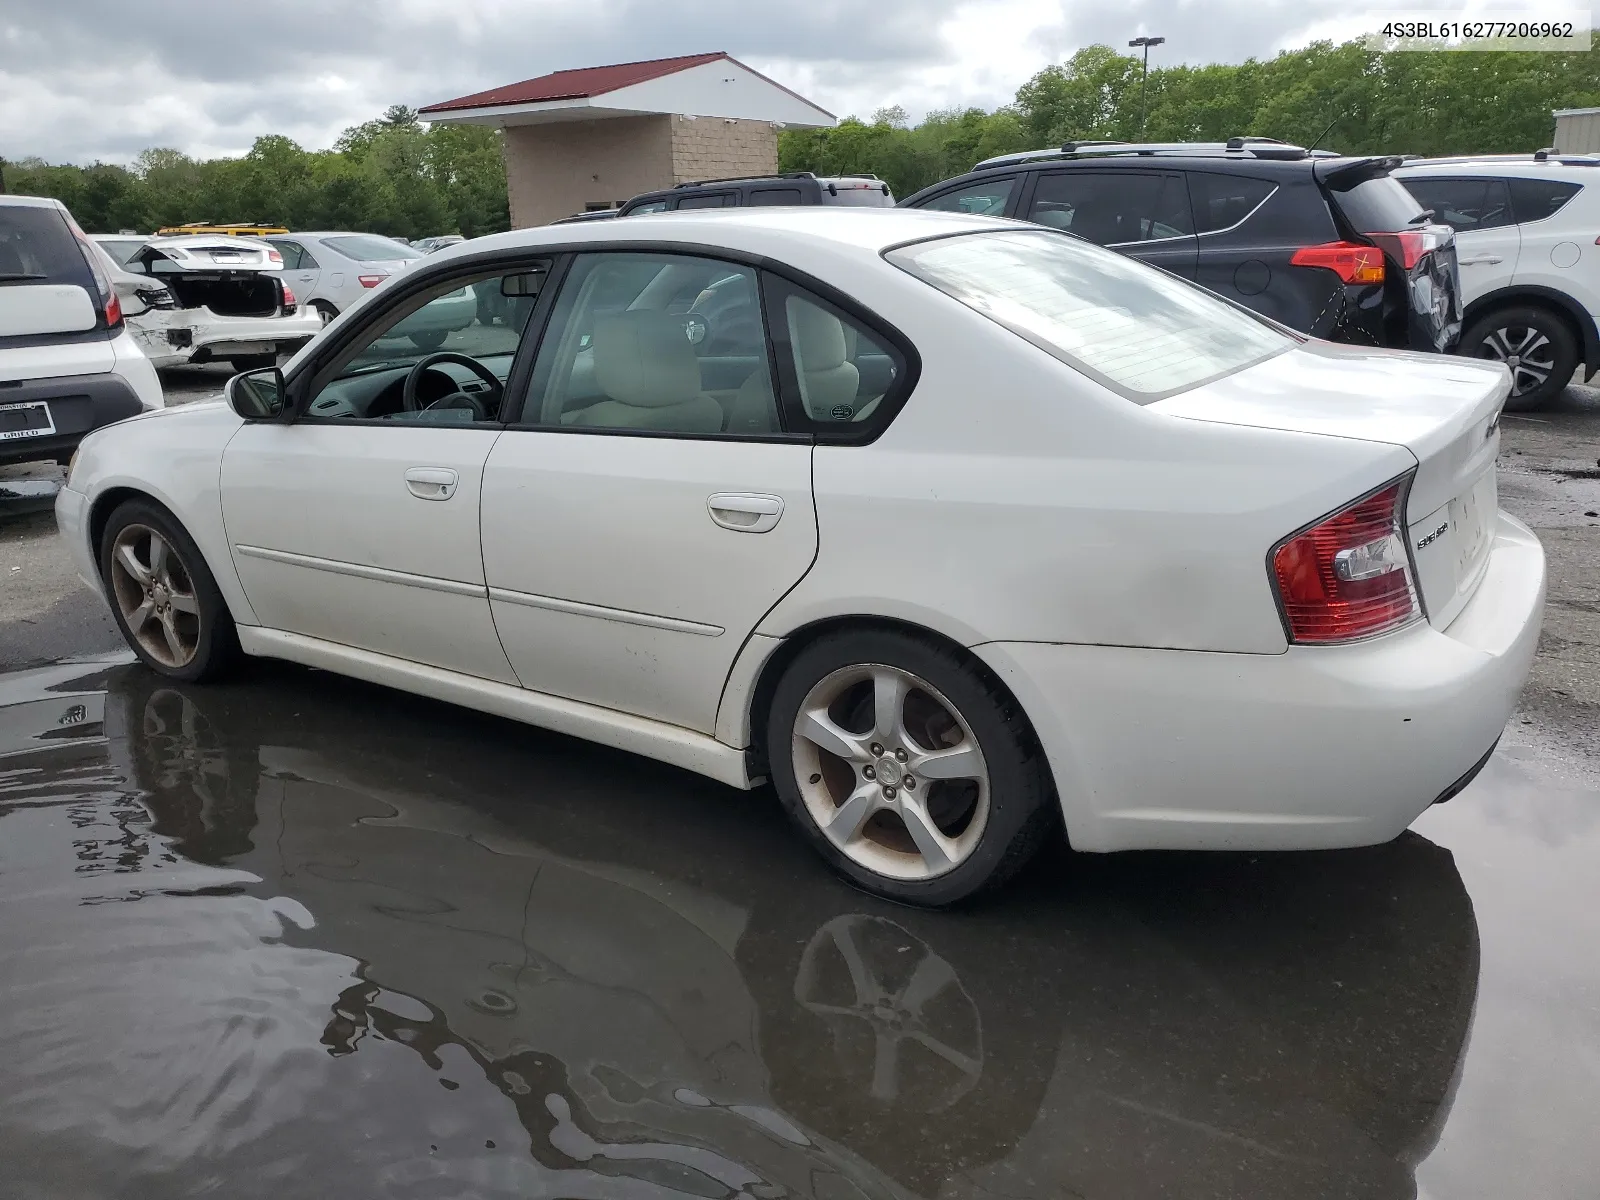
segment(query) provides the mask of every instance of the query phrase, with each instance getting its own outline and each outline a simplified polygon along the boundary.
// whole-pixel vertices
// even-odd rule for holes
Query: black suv
[[[1456,344],[1461,324],[1460,289],[1453,230],[1437,224],[1389,172],[1401,164],[1399,157],[1347,157],[1262,138],[1235,138],[1220,144],[1085,142],[987,160],[963,176],[931,186],[901,202],[902,207],[987,214],[1026,220],[1073,233],[1188,279],[1300,331],[1337,341],[1442,352]]]
[[[895,201],[888,184],[869,174],[820,178],[812,172],[794,172],[772,176],[746,177],[688,182],[635,196],[617,208],[596,210],[564,218],[560,223],[669,211],[730,207],[837,205],[860,207],[894,207]]]

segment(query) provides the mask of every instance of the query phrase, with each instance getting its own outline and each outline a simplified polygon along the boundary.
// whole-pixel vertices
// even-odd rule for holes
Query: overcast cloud
[[[54,162],[127,161],[147,146],[172,146],[199,157],[244,153],[257,135],[281,132],[309,148],[326,148],[346,128],[400,102],[415,107],[565,68],[723,49],[841,116],[899,104],[915,118],[933,108],[1003,105],[1036,70],[1096,41],[1120,44],[1143,32],[1167,37],[1151,63],[1238,61],[1324,37],[1354,37],[1373,23],[1364,6],[1343,0],[1133,0],[1113,5],[1087,0],[699,0],[683,5],[641,0],[285,0],[254,7],[196,0],[0,0],[0,158],[40,156]],[[1482,8],[1482,4],[1413,0],[1406,7]],[[1496,11],[1524,7],[1526,0],[1496,0]]]

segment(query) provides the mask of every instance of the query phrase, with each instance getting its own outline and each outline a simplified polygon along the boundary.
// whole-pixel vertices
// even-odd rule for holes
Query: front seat
[[[839,318],[807,302],[791,301],[787,306],[790,331],[802,394],[807,410],[814,419],[824,421],[848,419],[854,414],[859,386],[859,370],[850,360],[845,328]],[[841,407],[849,411],[835,413]]]
[[[702,391],[700,367],[681,320],[665,313],[648,310],[631,310],[597,317],[592,344],[595,383],[607,399],[563,417],[563,422],[571,425],[645,429],[693,433],[720,433],[724,416],[721,404]]]

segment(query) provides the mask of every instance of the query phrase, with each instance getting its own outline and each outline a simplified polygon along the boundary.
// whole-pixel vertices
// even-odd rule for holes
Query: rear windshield
[[[126,265],[139,251],[146,244],[144,239],[113,239],[97,238],[97,242],[119,265]]]
[[[61,212],[53,207],[20,206],[0,204],[0,286],[34,283],[71,284],[85,288],[92,297],[98,294],[96,282],[90,272],[86,259]]]
[[[1258,318],[1168,274],[1082,240],[1047,230],[964,234],[910,245],[888,252],[887,260],[943,291],[1135,402],[1148,403],[1234,372],[1296,345],[1293,338]]]
[[[422,253],[406,245],[378,235],[348,235],[322,239],[325,244],[347,257],[362,262],[382,262],[417,259],[423,257]]]
[[[1425,210],[1399,181],[1387,175],[1365,179],[1349,189],[1330,189],[1339,210],[1359,233],[1400,232],[1415,224]]]

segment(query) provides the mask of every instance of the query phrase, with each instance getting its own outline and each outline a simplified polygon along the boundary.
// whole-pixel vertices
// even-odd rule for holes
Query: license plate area
[[[56,428],[47,403],[42,401],[0,404],[0,441],[46,436],[56,433]]]
[[[1497,510],[1497,496],[1496,473],[1492,468],[1484,474],[1471,489],[1451,501],[1448,507],[1457,555],[1457,578],[1460,583],[1470,582],[1485,548],[1490,520]]]

